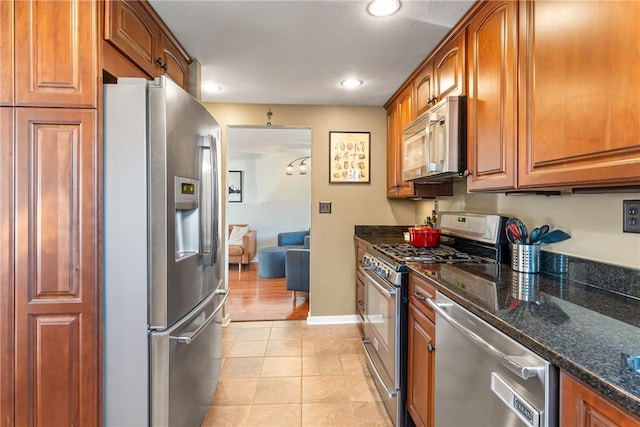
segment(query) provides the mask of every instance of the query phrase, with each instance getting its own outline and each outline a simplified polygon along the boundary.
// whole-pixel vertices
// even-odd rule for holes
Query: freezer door
[[[217,290],[183,320],[170,329],[162,332],[153,332],[150,336],[151,362],[150,395],[151,425],[155,427],[173,426],[190,427],[200,426],[214,393],[220,376],[222,351],[221,310],[229,291]]]
[[[219,194],[216,190],[220,180],[219,161],[219,126],[204,107],[190,95],[172,81],[163,77],[149,84],[148,184],[149,188],[148,202],[149,218],[148,230],[149,240],[149,321],[151,329],[163,329],[171,326],[191,310],[220,284],[222,278],[218,246],[220,239],[220,211],[217,201]]]

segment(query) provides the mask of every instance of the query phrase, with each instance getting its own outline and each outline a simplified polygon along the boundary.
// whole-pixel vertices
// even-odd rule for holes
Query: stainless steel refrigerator
[[[104,86],[104,331],[103,336],[104,426],[199,426],[210,403],[219,378],[221,366],[221,309],[227,297],[223,278],[224,270],[220,264],[221,243],[220,162],[220,127],[203,106],[171,80],[163,77],[154,81],[129,78]]]

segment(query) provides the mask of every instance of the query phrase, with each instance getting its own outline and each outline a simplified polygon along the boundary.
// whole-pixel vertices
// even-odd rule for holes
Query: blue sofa
[[[305,248],[309,248],[308,243],[305,243],[305,238],[309,236],[309,230],[304,231],[286,232],[277,233],[277,241],[278,246],[284,246]]]

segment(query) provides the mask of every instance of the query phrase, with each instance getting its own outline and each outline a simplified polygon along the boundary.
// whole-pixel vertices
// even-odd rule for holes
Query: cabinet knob
[[[467,177],[472,175],[472,172],[467,169],[464,169],[466,170],[461,173],[460,172],[460,176],[465,177],[463,178],[467,178]]]
[[[435,348],[433,345],[429,344],[427,347],[429,353],[430,353],[434,352]]]

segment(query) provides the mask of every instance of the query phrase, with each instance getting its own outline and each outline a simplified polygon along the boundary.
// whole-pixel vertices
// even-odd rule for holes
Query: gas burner
[[[415,247],[406,243],[398,244],[380,244],[375,246],[376,249],[398,262],[446,263],[456,263],[460,262],[473,263],[490,263],[496,261],[482,257],[465,253],[444,245],[434,248]]]

